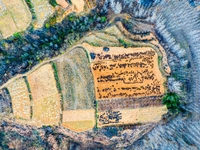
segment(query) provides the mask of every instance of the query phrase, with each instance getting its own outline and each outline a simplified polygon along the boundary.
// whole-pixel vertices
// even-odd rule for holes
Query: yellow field
[[[89,46],[88,44],[84,44],[88,51],[97,54],[91,65],[92,70],[94,77],[96,95],[96,99],[101,100],[111,98],[127,98],[147,96],[158,96],[164,94],[164,88],[163,84],[164,80],[158,66],[158,58],[157,54],[153,49],[148,47],[136,48],[132,48],[112,47],[108,47],[111,49],[107,52],[103,52],[103,47],[97,47]]]
[[[2,1],[0,4],[0,8],[2,8],[0,12],[0,30],[3,37],[6,38],[12,35],[16,32],[18,32],[22,30],[25,30],[29,25],[31,21],[31,14],[24,0],[2,0]]]
[[[32,1],[34,8],[36,14],[37,22],[35,26],[37,28],[39,28],[43,26],[43,24],[48,17],[53,14],[55,10],[54,9],[49,3],[49,0],[34,0]]]
[[[25,119],[30,119],[30,109],[31,105],[30,101],[29,94],[26,83],[25,82],[23,78],[20,78],[16,80],[8,85],[8,87],[7,87],[10,93],[12,100],[12,106],[14,115],[16,118]]]
[[[62,126],[63,126],[71,130],[75,131],[80,132],[92,129],[95,125],[95,110],[91,109],[87,110],[71,110],[63,111],[63,115]]]
[[[131,124],[144,123],[157,122],[161,120],[163,114],[167,113],[167,108],[164,106],[161,106],[157,107],[149,107],[132,109],[120,110],[115,110],[111,113],[107,112],[99,112],[99,116],[98,125],[100,127],[105,126],[109,126],[127,124]],[[121,115],[121,120],[120,118],[118,123],[115,118],[113,119],[109,119],[108,116],[115,116],[115,115],[117,111],[118,117],[117,117],[118,119]]]
[[[71,0],[72,3],[75,7],[76,12],[78,13],[83,11],[84,10],[84,6],[85,4],[84,0]]]
[[[58,4],[64,8],[68,7],[70,5],[66,2],[68,1],[62,0],[56,0],[57,4]]]
[[[33,72],[29,75],[27,77],[30,86],[33,102],[33,121],[39,122],[38,123],[38,125],[43,124],[50,125],[55,124],[57,125],[60,121],[60,100],[61,98],[58,92],[56,85],[56,83],[53,72],[52,67],[50,64],[46,64]]]
[[[62,126],[76,132],[81,132],[89,130],[93,128],[94,128],[94,121],[92,120],[86,120],[84,121],[76,121],[63,123]]]

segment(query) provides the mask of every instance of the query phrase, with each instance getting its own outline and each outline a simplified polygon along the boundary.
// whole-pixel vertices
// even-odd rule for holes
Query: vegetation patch
[[[179,95],[175,93],[170,92],[168,93],[167,93],[163,96],[162,101],[165,106],[166,104],[167,109],[171,112],[173,113],[181,111],[180,110],[180,97]]]
[[[59,4],[55,1],[57,0],[49,0],[49,3],[54,7],[55,7]]]
[[[36,19],[36,15],[32,1],[33,0],[25,0],[26,4],[27,4],[32,15],[32,20],[35,20]]]

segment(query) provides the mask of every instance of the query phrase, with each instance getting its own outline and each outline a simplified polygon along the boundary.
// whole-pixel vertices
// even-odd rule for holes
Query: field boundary
[[[64,103],[63,100],[63,95],[61,86],[58,74],[57,66],[56,63],[55,64],[52,60],[51,64],[53,69],[54,75],[54,77],[56,81],[56,86],[59,93],[61,97],[60,104],[61,107],[59,108],[61,109],[60,112],[60,123],[62,123],[63,113],[62,113],[64,109],[63,106],[64,108],[63,103]]]
[[[33,113],[33,102],[31,92],[30,86],[28,80],[26,76],[23,77],[28,90],[30,102],[30,119],[32,119]]]

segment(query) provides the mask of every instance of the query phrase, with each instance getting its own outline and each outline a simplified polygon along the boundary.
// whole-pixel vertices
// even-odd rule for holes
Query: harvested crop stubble
[[[63,126],[71,130],[79,132],[88,130],[93,128],[95,124],[95,110],[93,109],[88,109],[86,110],[71,110],[63,111],[63,118],[62,123],[63,121],[62,126]]]
[[[87,55],[83,48],[75,48],[66,55],[60,58],[55,62],[57,66],[59,79],[60,79],[60,84],[62,89],[64,110],[85,109],[89,109],[93,108],[93,102],[95,98],[94,89],[94,84],[90,67],[89,61],[87,57]]]
[[[146,123],[150,123],[157,122],[161,120],[163,114],[167,113],[167,108],[164,106],[161,106],[157,107],[148,107],[142,108],[128,109],[124,109],[114,110],[111,112],[107,111],[99,112],[99,117],[98,126],[100,127],[105,126],[109,126],[125,124],[129,124]],[[119,121],[116,120],[119,119]]]
[[[7,88],[8,88],[10,94],[12,99],[12,106],[14,115],[16,118],[25,119],[30,119],[30,109],[31,105],[29,95],[28,89],[26,84],[24,78],[19,78],[9,84]]]
[[[56,124],[57,125],[60,121],[60,101],[61,97],[57,90],[56,83],[54,76],[54,73],[51,65],[50,64],[46,64],[33,72],[29,75],[27,76],[31,91],[32,95],[33,103],[33,118],[34,119],[32,120],[39,124],[36,125],[40,126],[44,124],[47,125],[52,125]]]
[[[34,0],[32,1],[34,8],[37,20],[37,21],[36,27],[42,27],[45,20],[54,13],[55,10],[54,9],[49,3],[49,0]]]
[[[84,10],[84,6],[85,4],[84,0],[71,0],[72,4],[75,5],[75,9],[77,13],[78,11],[78,13],[83,11]]]
[[[18,32],[22,30],[25,30],[29,25],[31,21],[31,14],[28,8],[28,7],[24,1],[25,0],[2,0],[2,3],[0,3],[0,7],[2,7],[3,8],[1,12],[0,13],[0,30],[4,38],[6,38],[10,36],[16,32]]]

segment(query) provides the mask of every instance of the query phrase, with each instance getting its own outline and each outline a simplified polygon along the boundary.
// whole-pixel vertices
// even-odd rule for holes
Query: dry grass
[[[93,128],[95,124],[95,110],[93,109],[89,109],[85,110],[71,110],[63,111],[63,115],[62,126],[63,126],[71,130],[81,132],[81,131],[85,131]]]
[[[51,15],[53,14],[55,10],[54,9],[49,3],[49,0],[33,0],[32,2],[34,7],[35,15],[36,13],[37,23],[35,24],[35,28],[39,28],[43,26],[44,21]]]
[[[22,30],[25,30],[29,25],[31,21],[31,14],[24,0],[2,0],[2,2],[0,5],[0,7],[2,7],[4,8],[0,15],[0,30],[4,38],[6,38],[10,36],[16,32],[18,32]]]
[[[130,109],[116,110],[120,112],[122,117],[122,118],[118,123],[114,123],[104,124],[103,123],[99,121],[98,124],[99,127],[108,126],[118,125],[127,124],[133,124],[155,122],[159,122],[161,119],[163,114],[167,113],[167,108],[164,106],[161,106],[157,107],[150,107],[142,108]],[[106,112],[99,112],[99,116],[101,116],[101,115]]]
[[[70,5],[66,2],[68,1],[62,0],[56,0],[57,4],[58,4],[64,8],[68,7]]]
[[[94,85],[93,78],[91,73],[90,64],[85,51],[81,48],[75,48],[67,54],[57,60],[56,62],[58,70],[58,75],[59,77],[62,90],[64,106],[64,110],[85,109],[89,109],[93,108],[93,101],[95,97],[94,90]]]
[[[50,64],[46,64],[33,72],[31,74],[27,76],[31,91],[32,95],[33,103],[33,120],[39,123],[38,126],[41,122],[41,124],[47,124],[51,125],[54,124],[58,124],[60,121],[60,100],[61,98],[59,94],[56,86],[56,82],[54,77],[54,73],[53,72],[52,67]]]
[[[66,122],[62,124],[62,126],[76,132],[81,132],[85,131],[90,130],[93,128],[94,128],[94,121],[92,120],[87,120],[89,121],[86,120],[84,121],[80,121]]]
[[[12,106],[14,115],[16,118],[25,119],[30,119],[30,109],[31,105],[29,95],[27,86],[23,78],[18,78],[20,79],[17,79],[13,82],[8,85],[8,87],[7,87],[10,93],[12,100]]]
[[[75,7],[76,12],[78,13],[83,11],[84,10],[84,6],[85,4],[84,0],[71,0],[72,3]]]

